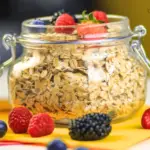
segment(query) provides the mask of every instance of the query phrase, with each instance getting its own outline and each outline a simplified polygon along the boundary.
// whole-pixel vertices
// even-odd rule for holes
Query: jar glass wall
[[[78,28],[77,26],[70,27],[68,28],[75,31],[71,34],[55,33],[56,29],[54,26],[49,26],[45,27],[39,26],[38,27],[29,25],[30,20],[24,22],[22,26],[22,33],[20,37],[18,37],[18,42],[21,43],[24,49],[24,54],[11,67],[8,80],[9,82],[9,92],[10,100],[13,106],[24,106],[31,110],[33,113],[48,112],[55,120],[76,118],[84,115],[85,114],[96,112],[105,113],[113,113],[112,117],[113,121],[119,121],[128,118],[140,108],[144,104],[146,91],[147,72],[140,59],[132,49],[130,44],[132,33],[129,27],[128,19],[125,17],[110,16],[111,23],[104,24],[96,27],[100,29],[106,28],[107,30],[106,34],[92,35],[81,37],[77,36]],[[92,29],[96,25],[89,25],[88,30]],[[42,18],[46,20],[48,18]]]

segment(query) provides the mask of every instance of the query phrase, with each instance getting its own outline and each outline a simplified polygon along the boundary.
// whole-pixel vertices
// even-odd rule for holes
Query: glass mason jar
[[[112,118],[114,122],[126,119],[132,116],[144,104],[146,94],[147,70],[149,70],[149,62],[141,45],[141,39],[146,33],[146,29],[142,26],[137,26],[134,31],[131,31],[128,18],[127,17],[112,15],[108,15],[109,23],[101,24],[80,25],[72,26],[66,26],[34,25],[30,24],[34,19],[27,20],[22,23],[22,31],[20,36],[6,35],[3,38],[4,47],[11,48],[12,56],[6,63],[1,65],[1,70],[7,65],[11,64],[8,80],[9,82],[9,99],[13,107],[20,106],[24,106],[31,110],[34,113],[48,112],[56,121],[59,120],[76,118],[88,113],[98,112],[101,113],[113,113]],[[107,31],[97,34],[86,34],[83,36],[78,35],[79,29],[90,30],[98,29]],[[15,56],[16,44],[20,43],[25,51],[19,59],[15,60]],[[73,33],[67,34],[55,31],[62,31],[65,30]],[[51,17],[42,17],[41,19],[47,22]]]

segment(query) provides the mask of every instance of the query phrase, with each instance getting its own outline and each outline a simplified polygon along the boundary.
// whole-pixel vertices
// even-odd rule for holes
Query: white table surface
[[[18,146],[12,145],[14,146],[0,146],[0,150],[46,150],[46,147],[36,146],[29,146],[23,145],[25,146],[17,145]]]
[[[15,145],[17,146],[13,145],[9,145],[11,146],[0,146],[0,150],[11,150],[9,149],[16,150],[46,150],[46,147],[38,146],[32,146],[22,145],[24,146],[20,145]],[[150,141],[146,141],[145,143],[138,145],[127,150],[150,150],[150,147],[148,147]]]
[[[46,147],[39,146],[35,146],[21,145],[11,145],[9,146],[0,146],[0,150],[11,150],[9,149],[16,150],[46,150]],[[146,140],[148,141],[145,141],[141,144],[137,144],[137,145],[128,149],[129,150],[150,150],[150,140]]]

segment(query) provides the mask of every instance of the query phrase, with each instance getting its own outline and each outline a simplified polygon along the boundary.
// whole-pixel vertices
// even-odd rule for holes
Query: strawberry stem
[[[85,23],[89,21],[93,22],[94,23],[104,23],[104,21],[98,20],[96,18],[93,14],[93,12],[92,12],[88,14],[85,13],[88,11],[84,10],[82,13],[82,19],[79,20],[81,24],[82,23],[84,22]]]
[[[85,20],[86,18],[86,12],[88,11],[84,10],[82,13],[82,19]]]

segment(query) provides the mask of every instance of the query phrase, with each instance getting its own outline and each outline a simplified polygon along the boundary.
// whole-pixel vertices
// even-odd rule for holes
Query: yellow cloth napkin
[[[3,111],[9,111],[12,107],[10,103],[8,103],[8,100],[0,99],[0,112]]]
[[[46,144],[50,141],[56,138],[60,138],[69,145],[75,147],[80,146],[84,146],[90,148],[95,148],[92,150],[96,150],[96,148],[102,149],[114,150],[120,150],[127,149],[132,146],[140,142],[149,138],[150,136],[150,130],[148,130],[142,129],[141,124],[141,116],[143,113],[143,112],[147,107],[148,106],[144,106],[134,117],[126,121],[120,123],[114,124],[113,123],[113,128],[111,134],[106,138],[102,140],[96,141],[87,142],[83,142],[75,141],[70,138],[68,134],[68,129],[62,128],[55,128],[54,132],[51,135],[39,138],[31,138],[30,135],[24,134],[17,134],[11,133],[13,132],[9,130],[5,137],[1,139],[4,140],[10,140],[23,142],[28,143],[37,143]],[[7,121],[8,115],[9,114],[5,112],[1,112],[0,115],[0,119]]]

